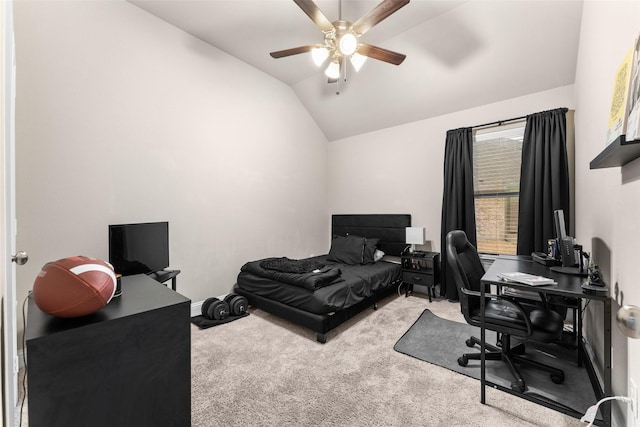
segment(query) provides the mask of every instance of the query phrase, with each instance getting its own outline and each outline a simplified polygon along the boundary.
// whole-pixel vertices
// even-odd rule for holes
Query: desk
[[[585,351],[582,337],[578,337],[578,348],[580,360],[584,360],[598,400],[606,396],[611,396],[612,391],[611,380],[611,298],[607,296],[598,296],[584,293],[581,286],[586,279],[580,276],[557,273],[552,271],[547,267],[533,261],[529,257],[519,256],[517,257],[498,257],[482,278],[482,283],[494,285],[499,287],[507,285],[512,288],[538,292],[547,295],[556,295],[579,299],[581,306],[583,300],[599,300],[604,304],[604,362],[603,385],[601,385],[595,374],[592,362]],[[503,281],[496,275],[501,272],[521,272],[553,278],[558,285],[537,286],[533,288],[527,285]],[[484,299],[485,287],[481,285],[481,309],[482,315],[481,338],[482,345],[481,368],[481,402],[485,404],[485,388],[487,384],[512,394],[522,395],[498,385],[490,383],[485,379],[485,356]],[[611,407],[610,402],[604,402],[601,406],[605,424],[611,425]],[[526,397],[527,399],[567,414],[566,407],[554,406],[553,402],[545,401],[539,401],[530,397]],[[583,414],[569,414],[579,417]]]

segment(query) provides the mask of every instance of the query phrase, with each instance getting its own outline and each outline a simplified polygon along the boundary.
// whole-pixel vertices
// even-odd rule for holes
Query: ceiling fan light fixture
[[[311,53],[312,59],[315,65],[319,67],[323,64],[328,57],[329,55],[327,48],[323,47],[314,47],[311,51]]]
[[[329,65],[325,71],[325,75],[329,78],[334,79],[338,79],[340,76],[340,67],[338,62],[336,62],[332,61]]]
[[[350,58],[351,63],[357,73],[359,71],[365,62],[367,58],[366,56],[359,54],[356,51]]]
[[[341,53],[345,56],[349,56],[355,53],[358,45],[356,37],[351,33],[346,33],[340,37],[339,44],[339,48]]]

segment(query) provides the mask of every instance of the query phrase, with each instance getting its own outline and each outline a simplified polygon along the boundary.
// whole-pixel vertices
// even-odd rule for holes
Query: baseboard
[[[191,317],[193,317],[198,316],[202,314],[202,306],[204,302],[205,301],[200,301],[196,302],[192,302],[191,305]]]
[[[592,362],[593,368],[597,378],[601,385],[604,384],[603,372],[602,371],[601,364],[595,351],[592,346],[587,337],[583,337],[583,343],[585,351]]]
[[[19,349],[17,353],[19,369],[23,369],[25,365],[26,351],[23,347],[22,349]]]
[[[622,426],[627,425],[632,425],[627,423],[627,412],[626,405],[622,404],[619,402],[613,401],[611,404],[611,413],[612,421],[611,425],[618,425]],[[584,347],[588,357],[592,360],[593,367],[597,378],[601,386],[604,383],[603,374],[601,366],[602,366],[593,347],[587,338],[583,338]],[[626,395],[626,393],[622,391],[621,395]],[[615,395],[615,390],[611,392]]]

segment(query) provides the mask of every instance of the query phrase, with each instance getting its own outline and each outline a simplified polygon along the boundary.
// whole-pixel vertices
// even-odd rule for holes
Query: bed
[[[328,332],[369,307],[377,308],[377,302],[394,291],[397,285],[401,283],[402,275],[399,263],[387,261],[390,257],[399,257],[405,246],[405,228],[411,226],[411,216],[407,214],[372,214],[368,215],[332,215],[331,248],[328,254],[303,260],[291,260],[282,257],[265,259],[247,262],[240,270],[234,292],[247,298],[251,306],[271,313],[315,331],[317,342],[325,343]],[[387,255],[378,261],[380,254],[376,249]],[[360,253],[355,252],[360,247]]]

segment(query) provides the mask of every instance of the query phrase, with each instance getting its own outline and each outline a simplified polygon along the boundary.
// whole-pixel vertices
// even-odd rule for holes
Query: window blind
[[[523,121],[505,127],[486,129],[476,132],[474,136],[473,158],[474,178],[474,190],[478,251],[482,253],[501,254],[516,254],[518,219],[519,192],[522,144],[525,122]]]

